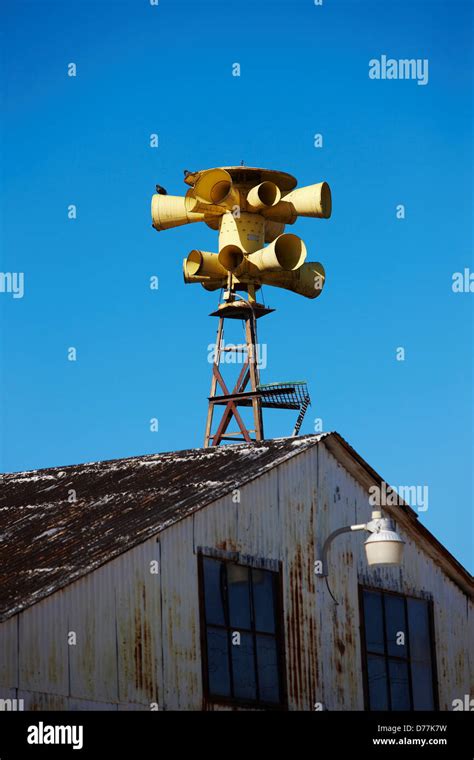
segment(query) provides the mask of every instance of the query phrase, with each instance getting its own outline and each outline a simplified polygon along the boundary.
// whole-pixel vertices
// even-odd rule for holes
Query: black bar
[[[229,712],[223,711],[170,712],[158,710],[139,712],[0,712],[0,760],[15,760],[26,757],[53,759],[111,757],[138,758],[162,755],[165,747],[173,746],[173,755],[181,756],[184,750],[195,756],[198,747],[209,741],[209,736],[226,736],[231,740],[226,753],[240,758],[253,756],[261,748],[267,759],[284,745],[296,756],[306,745],[315,758],[343,752],[345,757],[406,758],[410,759],[441,758],[471,760],[473,756],[472,716],[469,711],[429,712],[400,712],[386,713],[327,711],[288,712],[265,710]],[[62,737],[56,730],[60,725],[70,730],[63,733],[70,743],[45,743],[45,738]],[[42,743],[29,743],[28,739],[43,739]]]

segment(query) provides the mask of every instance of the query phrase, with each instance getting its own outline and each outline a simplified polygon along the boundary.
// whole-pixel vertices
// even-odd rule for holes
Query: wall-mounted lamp
[[[365,542],[365,548],[367,560],[369,566],[377,565],[390,566],[401,564],[403,552],[404,542],[396,531],[396,526],[394,521],[388,518],[382,518],[381,511],[372,511],[372,520],[365,524],[347,526],[339,529],[330,534],[324,543],[322,555],[322,568],[319,574],[323,577],[328,577],[328,550],[335,537],[343,533],[364,530],[371,533]]]

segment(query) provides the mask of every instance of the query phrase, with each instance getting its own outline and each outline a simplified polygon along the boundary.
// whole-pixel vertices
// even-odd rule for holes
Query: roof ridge
[[[109,459],[90,460],[86,462],[82,462],[38,468],[26,470],[11,471],[0,473],[0,479],[7,476],[11,476],[32,475],[54,471],[65,471],[72,468],[90,467],[96,465],[102,465],[123,462],[129,462],[133,460],[156,459],[180,454],[200,452],[206,452],[210,455],[251,446],[256,447],[268,446],[274,443],[289,440],[298,440],[311,438],[320,440],[322,438],[336,433],[336,431],[327,431],[329,432],[306,434],[298,436],[285,436],[257,441],[228,444],[218,447],[197,447],[145,454],[132,455],[127,457],[121,457]]]

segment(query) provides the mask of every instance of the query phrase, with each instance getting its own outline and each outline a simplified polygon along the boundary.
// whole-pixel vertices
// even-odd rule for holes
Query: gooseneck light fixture
[[[323,577],[328,577],[328,554],[330,546],[337,536],[344,533],[363,530],[369,532],[369,536],[365,542],[365,548],[368,565],[392,566],[401,564],[403,554],[404,542],[396,531],[396,526],[394,520],[387,518],[383,518],[380,511],[372,511],[372,518],[368,523],[348,526],[336,530],[329,535],[324,544],[322,555],[322,568],[319,574]]]

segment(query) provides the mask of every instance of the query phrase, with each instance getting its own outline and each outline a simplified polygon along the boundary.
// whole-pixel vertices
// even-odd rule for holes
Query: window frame
[[[438,671],[437,667],[435,630],[434,621],[434,607],[432,598],[426,598],[374,586],[359,584],[358,589],[359,602],[360,634],[363,681],[364,710],[372,712],[378,712],[371,709],[368,676],[368,657],[371,653],[367,652],[365,612],[364,607],[364,592],[379,593],[382,597],[383,628],[384,638],[384,655],[379,655],[386,663],[390,660],[407,663],[408,669],[410,704],[409,712],[417,712],[413,704],[413,695],[410,642],[410,635],[408,627],[408,609],[407,600],[412,599],[426,603],[427,607],[430,644],[431,667],[433,698],[433,712],[439,711]],[[385,606],[383,599],[383,595],[390,596],[395,596],[402,599],[404,603],[405,619],[407,623],[407,657],[401,657],[388,654]],[[392,709],[390,688],[387,688],[387,702],[389,706],[385,712],[400,712]]]
[[[206,709],[206,704],[215,704],[259,710],[284,711],[288,709],[287,695],[283,604],[282,562],[278,561],[258,560],[247,555],[241,556],[236,552],[197,549],[198,571],[201,657],[203,696],[203,709]],[[216,560],[227,565],[232,564],[252,569],[257,569],[273,573],[276,577],[275,581],[276,593],[275,634],[265,634],[276,640],[277,662],[280,692],[280,699],[279,703],[247,699],[233,696],[215,695],[210,692],[208,667],[207,634],[208,626],[213,627],[212,623],[207,624],[205,602],[204,559]],[[253,626],[251,630],[254,642],[258,633]],[[227,625],[220,628],[229,632],[235,629]],[[256,650],[253,655],[256,659]]]

